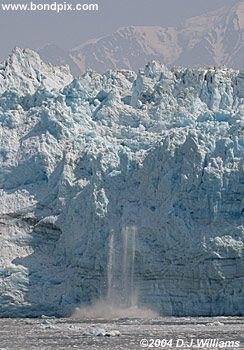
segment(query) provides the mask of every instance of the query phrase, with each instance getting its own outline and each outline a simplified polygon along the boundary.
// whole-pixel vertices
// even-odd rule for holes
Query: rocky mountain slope
[[[229,67],[243,69],[244,51],[244,1],[240,0],[233,6],[224,7],[212,12],[186,20],[180,27],[147,26],[149,27],[135,26],[120,28],[114,33],[105,37],[92,40],[70,51],[69,53],[57,51],[57,47],[50,45],[40,51],[41,56],[45,59],[55,64],[64,62],[70,65],[73,73],[77,76],[77,66],[82,73],[87,69],[94,69],[100,72],[104,72],[108,69],[131,69],[136,71],[148,62],[152,60],[159,60],[165,64],[190,66],[213,65],[220,66],[225,65]]]
[[[41,62],[37,54],[31,51],[18,49],[1,65],[0,128],[0,316],[9,316],[69,314],[78,306],[117,295],[123,305],[128,305],[132,294],[136,295],[137,305],[159,311],[163,315],[243,315],[244,305],[244,157],[243,109],[244,89],[244,74],[237,70],[208,68],[191,69],[185,68],[169,69],[153,61],[137,74],[130,70],[116,70],[101,74],[91,71],[72,81],[66,68],[51,67]]]

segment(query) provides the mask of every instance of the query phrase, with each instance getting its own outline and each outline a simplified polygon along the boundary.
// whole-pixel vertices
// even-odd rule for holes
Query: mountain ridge
[[[244,2],[240,1],[233,6],[223,7],[217,10],[198,16],[190,18],[177,27],[149,26],[136,26],[122,27],[110,35],[94,39],[82,44],[66,53],[75,66],[74,72],[77,73],[77,65],[82,73],[88,69],[93,69],[100,72],[103,72],[109,69],[128,69],[137,70],[151,60],[158,60],[165,64],[190,66],[213,65],[221,66],[224,65],[235,68],[243,69],[244,41]],[[48,59],[53,63],[57,63],[57,57],[51,57],[39,51],[44,60]]]

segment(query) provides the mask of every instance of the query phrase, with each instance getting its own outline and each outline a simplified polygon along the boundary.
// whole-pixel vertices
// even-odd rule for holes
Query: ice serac
[[[34,93],[37,88],[45,88],[49,90],[54,89],[59,89],[70,83],[73,79],[68,66],[54,66],[47,64],[42,61],[37,53],[29,49],[21,49],[16,47],[8,59],[0,64],[0,93],[11,90],[17,91],[20,94],[26,95]]]
[[[34,62],[34,67],[44,67],[37,54],[25,51],[26,58],[17,63],[14,57],[11,79],[4,85],[1,81],[0,112],[0,304],[0,316],[14,316],[50,314],[62,315],[71,313],[80,304],[89,304],[112,295],[120,296],[128,306],[132,303],[132,294],[136,296],[137,305],[159,311],[163,315],[243,315],[244,305],[244,163],[243,154],[244,142],[243,123],[244,73],[236,70],[208,68],[194,69],[179,68],[171,69],[153,61],[137,74],[126,70],[108,72],[102,75],[92,71],[64,86],[59,73],[52,75],[52,85],[60,88],[51,89],[46,85],[33,84],[33,79],[19,74],[29,61]],[[12,86],[17,86],[22,80],[26,89],[12,92]],[[51,71],[60,69],[48,66]],[[24,52],[18,51],[17,55],[23,56]]]

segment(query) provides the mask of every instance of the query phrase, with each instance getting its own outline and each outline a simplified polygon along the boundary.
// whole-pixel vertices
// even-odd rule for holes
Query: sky
[[[226,5],[230,5],[241,0],[88,0],[82,1],[76,0],[72,0],[74,4],[81,3],[98,3],[100,11],[87,13],[73,12],[60,13],[40,12],[11,12],[7,13],[0,10],[0,60],[4,60],[15,46],[37,49],[49,44],[55,44],[65,49],[69,49],[77,46],[92,38],[100,37],[112,33],[121,26],[136,25],[150,25],[173,26],[179,25],[184,19],[210,11]],[[33,2],[44,3],[51,3],[54,1],[62,2],[62,0],[33,0]],[[17,0],[0,0],[0,4],[13,2]],[[24,3],[29,0],[18,0]],[[64,0],[68,3],[70,0]]]

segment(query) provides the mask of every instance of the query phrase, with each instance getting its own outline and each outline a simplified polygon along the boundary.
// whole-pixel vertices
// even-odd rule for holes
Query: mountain
[[[80,69],[72,59],[69,54],[70,53],[53,44],[50,44],[43,47],[43,48],[38,51],[39,55],[46,61],[58,66],[61,65],[67,65],[69,66],[71,71],[74,76],[80,75],[81,73]]]
[[[116,32],[108,36],[92,40],[77,47],[64,55],[57,55],[53,47],[49,46],[40,52],[42,58],[56,64],[57,62],[57,57],[63,57],[63,62],[69,63],[72,68],[75,65],[73,72],[77,76],[77,65],[82,73],[88,69],[93,69],[100,72],[103,72],[109,69],[131,69],[136,71],[148,62],[152,60],[157,60],[169,65],[200,66],[220,66],[224,65],[235,68],[243,69],[244,51],[244,1],[242,0],[237,2],[234,6],[227,6],[206,14],[188,19],[180,27],[140,26],[135,26],[119,28]]]
[[[108,300],[110,306],[151,308],[163,315],[244,315],[244,229],[243,224],[244,144],[243,123],[244,75],[237,70],[212,68],[204,69],[168,68],[154,61],[149,64],[137,74],[127,70],[115,70],[102,74],[91,71],[70,82],[70,74],[60,83],[60,73],[64,68],[46,66],[35,52],[17,49],[3,65],[6,87],[1,81],[0,109],[0,316],[70,315],[77,306],[91,304],[98,300]],[[36,77],[46,77],[47,72],[54,72],[51,85],[41,78],[37,84]]]
[[[207,14],[203,16],[197,16],[186,21],[179,35],[179,39],[183,48],[181,54],[176,62],[185,65],[201,64],[216,65],[225,65],[238,68],[243,68],[244,46],[244,1],[238,1],[234,7],[225,7],[213,12]]]
[[[70,51],[70,55],[75,62],[79,65],[81,70],[92,68],[101,72],[110,69],[122,68],[127,69],[132,69],[136,70],[144,65],[151,60],[156,59],[163,62],[168,63],[177,59],[181,51],[178,41],[177,34],[177,30],[174,28],[165,28],[157,26],[153,27],[124,27],[119,29],[113,34],[95,41],[96,42],[89,42]]]

